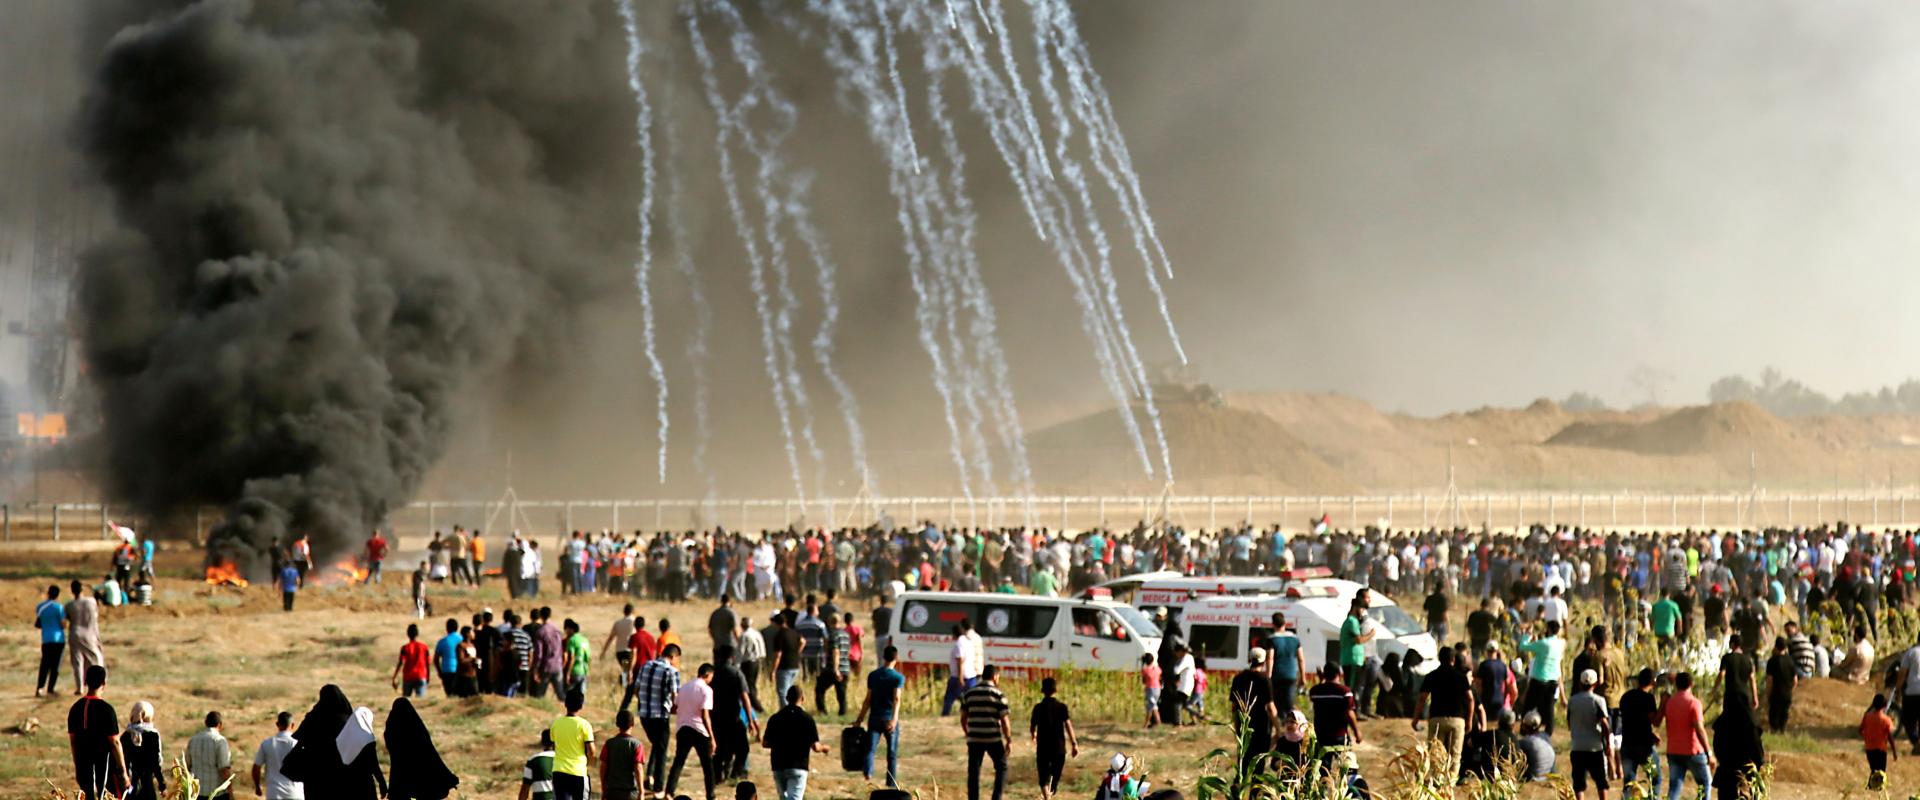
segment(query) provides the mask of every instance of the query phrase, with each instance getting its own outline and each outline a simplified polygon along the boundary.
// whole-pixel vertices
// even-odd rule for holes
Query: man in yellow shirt
[[[578,692],[570,692],[565,699],[567,715],[552,722],[549,730],[553,746],[553,800],[588,800],[588,776],[595,763],[592,726],[579,715],[584,705],[584,695]]]

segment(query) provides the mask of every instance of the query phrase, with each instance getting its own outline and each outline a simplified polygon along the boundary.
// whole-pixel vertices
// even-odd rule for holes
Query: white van
[[[950,664],[954,626],[967,619],[984,641],[986,663],[1014,670],[1049,670],[1064,667],[1100,670],[1128,671],[1139,670],[1141,655],[1157,652],[1161,633],[1150,619],[1133,607],[1107,599],[1049,598],[1013,594],[910,591],[899,593],[888,642],[898,648],[902,667],[922,669]]]
[[[1247,597],[1216,596],[1200,598],[1188,603],[1180,627],[1192,651],[1211,670],[1237,670],[1248,666],[1248,650],[1272,634],[1272,614],[1281,612],[1297,632],[1308,674],[1315,672],[1337,651],[1340,630],[1352,598],[1335,596],[1336,587],[1325,587],[1317,591],[1305,586],[1307,596],[1274,595]],[[1373,593],[1368,616],[1378,632],[1370,646],[1382,658],[1394,653],[1418,652],[1424,660],[1415,671],[1423,675],[1437,665],[1437,643],[1425,629],[1384,595]]]
[[[1108,596],[1144,610],[1166,607],[1171,620],[1178,621],[1185,607],[1198,598],[1214,596],[1248,596],[1281,595],[1307,584],[1328,580],[1329,571],[1320,567],[1305,567],[1285,576],[1190,576],[1177,571],[1163,571],[1130,575],[1107,581],[1088,591],[1091,597]]]

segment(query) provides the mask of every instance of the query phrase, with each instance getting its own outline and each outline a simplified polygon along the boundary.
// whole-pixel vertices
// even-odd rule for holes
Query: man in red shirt
[[[392,685],[406,697],[425,697],[430,671],[429,667],[431,655],[427,646],[418,641],[419,630],[417,625],[410,624],[406,630],[408,641],[401,648],[392,679]]]
[[[1669,697],[1664,707],[1669,774],[1668,779],[1670,800],[1678,800],[1687,775],[1691,773],[1704,796],[1710,790],[1712,773],[1717,767],[1703,720],[1703,704],[1690,692],[1693,681],[1690,672],[1681,672],[1674,678],[1675,694]]]
[[[369,570],[368,581],[377,584],[381,582],[382,568],[388,549],[388,543],[376,528],[366,544],[366,553]]]

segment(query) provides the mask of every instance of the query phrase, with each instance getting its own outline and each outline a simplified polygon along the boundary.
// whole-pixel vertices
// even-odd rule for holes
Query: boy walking
[[[1042,682],[1043,699],[1033,707],[1030,718],[1030,733],[1035,751],[1037,776],[1043,800],[1048,800],[1057,793],[1067,758],[1078,756],[1078,746],[1068,706],[1056,698],[1057,684],[1055,677],[1046,677]]]
[[[602,800],[638,800],[640,789],[639,777],[646,750],[631,733],[635,719],[630,711],[622,710],[616,715],[615,724],[618,730],[603,747],[599,757]]]

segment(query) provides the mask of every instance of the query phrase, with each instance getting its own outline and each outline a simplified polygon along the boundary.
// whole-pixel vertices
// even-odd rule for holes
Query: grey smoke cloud
[[[1920,165],[1910,87],[1920,85],[1920,62],[1908,55],[1920,14],[1903,4],[1694,3],[1676,6],[1240,2],[1169,6],[1144,0],[1104,0],[1075,6],[1176,270],[1169,300],[1201,377],[1232,387],[1345,390],[1391,408],[1431,412],[1586,390],[1633,402],[1626,376],[1643,362],[1674,373],[1668,400],[1700,400],[1711,379],[1772,364],[1828,392],[1898,381],[1920,352],[1903,325]],[[651,408],[630,281],[634,156],[617,21],[610,3],[391,3],[381,25],[340,11],[357,3],[260,0],[240,25],[241,4],[213,3],[194,20],[169,17],[185,4],[127,4],[176,21],[120,38],[116,56],[161,59],[170,67],[101,86],[97,96],[154,116],[88,133],[96,163],[124,171],[113,183],[133,238],[117,238],[87,266],[90,347],[117,443],[119,490],[154,504],[239,496],[250,475],[298,475],[324,439],[377,466],[379,492],[337,489],[333,473],[311,472],[335,504],[290,515],[357,522],[409,493],[436,460],[430,488],[454,495],[499,490],[509,450],[523,494],[698,494],[688,438],[677,438],[667,488],[651,482]],[[900,244],[888,221],[882,165],[807,47],[767,36],[803,117],[794,142],[843,273],[840,360],[861,399],[881,479],[938,459],[938,402],[916,349]],[[1105,403],[1086,342],[1073,329],[1071,292],[1028,227],[978,128],[963,122],[987,271],[1023,415],[1031,428]],[[695,94],[678,97],[689,239],[715,308],[712,399],[723,492],[780,493],[782,466],[741,264],[712,180],[711,123]],[[257,389],[285,352],[232,346],[230,332],[286,334],[293,327],[369,359],[321,358],[282,395]],[[669,4],[644,4],[664,105],[692,84]],[[684,289],[658,268],[664,352],[678,354],[691,323]],[[1149,360],[1172,357],[1137,280],[1122,290]],[[215,412],[340,397],[360,412],[338,417]],[[672,358],[676,431],[691,437],[690,371]],[[143,348],[165,346],[193,366],[148,374]],[[389,426],[387,413],[415,401],[437,408],[421,426]],[[162,98],[132,82],[185,72],[203,70]],[[240,431],[277,443],[273,458],[233,444]],[[104,43],[129,17],[97,13],[92,27]],[[354,288],[300,285],[307,275],[352,275]],[[135,136],[150,127],[193,131],[200,141]],[[325,74],[295,43],[337,56]],[[410,304],[428,284],[458,301]],[[255,315],[205,313],[235,297]],[[820,416],[823,441],[842,440],[830,414]],[[160,167],[188,163],[204,168],[191,180]],[[285,498],[269,480],[255,494]]]
[[[619,81],[620,49],[596,6],[568,2],[392,3],[208,0],[123,30],[108,45],[82,115],[86,155],[113,193],[123,229],[84,258],[79,288],[87,356],[101,396],[114,490],[149,511],[232,501],[228,518],[212,539],[216,553],[251,560],[289,531],[311,534],[317,555],[346,550],[392,506],[409,498],[447,446],[460,397],[522,359],[559,360],[574,320],[566,311],[624,283],[611,264],[626,243],[632,216],[620,206],[630,175],[613,157],[627,148],[621,109],[606,107]],[[537,11],[542,25],[516,24]]]

